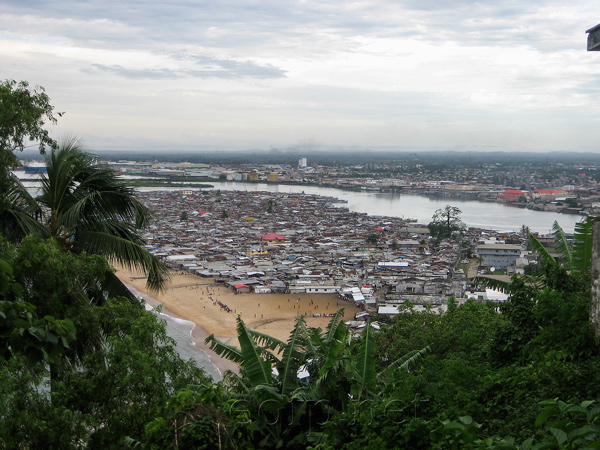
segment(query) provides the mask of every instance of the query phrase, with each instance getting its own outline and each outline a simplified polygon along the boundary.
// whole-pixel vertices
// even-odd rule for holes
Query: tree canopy
[[[46,148],[56,148],[56,141],[50,137],[49,131],[45,127],[47,123],[53,124],[57,122],[53,107],[43,87],[30,88],[28,82],[24,81],[4,80],[0,85],[0,164],[5,167],[19,163],[13,153],[16,150],[22,151],[30,143],[37,143],[39,150],[43,153]]]
[[[54,237],[64,251],[82,252],[103,255],[110,261],[143,271],[148,274],[148,286],[153,290],[160,290],[168,276],[168,269],[147,250],[139,230],[147,227],[153,213],[135,198],[133,191],[118,180],[111,169],[97,162],[93,155],[83,151],[78,140],[70,139],[46,156],[47,175],[42,175],[40,194],[34,199],[17,179],[12,178],[8,197],[9,203],[5,210],[0,212],[3,219],[0,229],[7,238],[17,242],[28,234]]]
[[[0,434],[2,448],[122,448],[118,442],[127,435],[138,438],[143,435],[145,424],[153,420],[171,395],[191,384],[209,383],[202,371],[192,363],[181,360],[165,330],[165,324],[153,313],[146,311],[142,303],[132,298],[108,298],[108,291],[103,287],[108,267],[104,257],[61,251],[54,240],[44,240],[32,236],[27,238],[17,247],[0,242],[0,258],[6,262],[1,265],[0,308]],[[17,314],[11,313],[20,304]]]
[[[437,209],[432,217],[432,221],[428,225],[431,235],[439,239],[449,238],[456,233],[463,233],[466,229],[466,225],[460,218],[462,211],[457,207],[448,205],[442,209]]]

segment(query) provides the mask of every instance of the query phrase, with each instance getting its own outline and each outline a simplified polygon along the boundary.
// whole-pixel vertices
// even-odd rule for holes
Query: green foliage
[[[262,358],[262,351],[256,344],[250,332],[246,327],[240,316],[237,317],[238,326],[238,338],[240,345],[245,373],[251,385],[256,386],[262,384],[268,384],[272,381],[271,368],[271,364],[270,360]]]
[[[31,322],[20,320],[13,324],[18,340],[9,340],[11,359],[0,359],[0,437],[5,448],[121,448],[119,442],[123,436],[129,435],[139,439],[143,436],[145,424],[152,420],[171,395],[191,383],[206,383],[205,375],[191,363],[182,361],[175,350],[173,341],[166,334],[164,325],[135,299],[108,299],[103,282],[108,266],[104,258],[94,255],[67,253],[60,250],[55,243],[28,236],[17,249],[2,245],[2,256],[14,267],[14,281],[2,277],[8,302],[15,304],[15,294],[21,295],[27,312],[31,314]],[[44,316],[45,329],[36,322],[34,312]],[[26,364],[30,348],[34,348],[36,357]],[[10,290],[13,283],[21,285],[22,289]],[[27,343],[24,349],[14,343]],[[60,352],[53,351],[53,346],[58,347]]]
[[[505,302],[500,306],[500,310],[506,320],[497,328],[493,341],[490,347],[490,352],[493,360],[500,364],[504,364],[512,362],[521,355],[521,351],[536,334],[536,324],[533,312],[534,311],[536,290],[528,286],[521,279],[514,277],[511,286],[511,294],[509,301]]]
[[[581,206],[575,199],[571,198],[567,198],[565,201],[566,204],[571,208],[577,208]]]
[[[145,436],[143,448],[161,450],[168,448],[189,449],[212,449],[216,448],[227,449],[247,448],[252,436],[252,430],[250,418],[246,410],[235,407],[235,399],[231,398],[226,390],[217,385],[191,386],[180,391],[170,399],[162,412],[163,416],[157,418],[148,424],[145,429]]]
[[[366,242],[373,245],[376,245],[379,239],[379,237],[376,233],[372,233],[368,235],[366,239]]]
[[[510,293],[515,289],[521,289],[514,281],[518,279],[529,286],[540,290],[546,287],[559,290],[563,292],[585,290],[589,282],[591,263],[592,241],[592,228],[593,218],[588,218],[576,226],[573,249],[572,250],[560,225],[556,221],[553,227],[555,246],[560,256],[559,260],[555,259],[544,245],[534,235],[529,235],[529,243],[534,252],[536,252],[540,260],[539,269],[524,276],[513,277],[513,283],[509,283],[485,277],[476,277],[475,282],[482,286]]]
[[[126,299],[114,299],[94,311],[98,321],[107,334],[108,345],[101,350],[85,356],[78,370],[67,370],[62,373],[58,396],[67,407],[84,414],[83,419],[93,426],[94,432],[87,437],[90,448],[120,448],[117,444],[122,437],[127,435],[139,439],[144,435],[145,425],[157,415],[159,410],[175,392],[191,384],[206,384],[208,381],[202,372],[191,362],[183,362],[176,351],[174,341],[166,335],[165,326],[155,315],[146,311],[138,301]]]
[[[455,421],[447,420],[443,422],[439,431],[440,434],[448,436],[449,445],[446,447],[453,450],[464,449],[474,449],[482,442],[477,438],[481,428],[481,424],[476,423],[470,416],[464,416]]]
[[[15,243],[28,234],[49,235],[55,238],[64,251],[85,252],[102,255],[111,261],[146,272],[148,276],[148,288],[159,291],[168,277],[168,269],[144,248],[144,242],[138,230],[147,227],[153,214],[134,197],[133,191],[118,180],[110,168],[97,164],[93,156],[81,150],[80,143],[72,138],[46,158],[47,174],[42,177],[41,195],[35,200],[17,183],[12,185],[10,204],[3,216],[6,221],[1,228]],[[33,225],[34,219],[39,220],[45,227]]]
[[[375,353],[374,343],[372,337],[373,331],[371,326],[368,323],[363,332],[363,344],[360,348],[356,362],[355,370],[357,375],[351,387],[351,394],[353,398],[359,401],[363,398],[363,393],[369,393],[374,394],[376,385],[376,370],[374,362],[375,358],[374,351]]]
[[[468,416],[462,417],[457,421],[444,421],[438,432],[446,436],[450,445],[444,448],[457,449],[461,448],[479,450],[487,449],[494,450],[562,450],[592,449],[600,447],[600,408],[594,405],[594,401],[584,401],[579,404],[571,404],[556,399],[539,402],[541,406],[545,406],[544,410],[540,413],[535,421],[535,428],[542,428],[533,436],[527,438],[519,444],[514,438],[490,438],[480,437],[482,426]]]
[[[106,333],[107,345],[100,350],[84,355],[75,366],[64,360],[57,368],[60,378],[53,380],[51,397],[41,388],[50,375],[48,366],[37,365],[33,368],[40,375],[33,380],[27,371],[15,370],[13,363],[0,365],[0,374],[11,373],[0,384],[0,394],[7,393],[3,401],[20,407],[0,408],[0,433],[7,448],[34,448],[60,448],[122,448],[119,442],[126,434],[139,440],[144,436],[145,425],[158,415],[160,409],[176,391],[192,383],[207,383],[204,375],[193,364],[182,362],[174,348],[174,342],[165,335],[164,326],[156,318],[133,300],[109,300],[104,306],[94,308],[93,313]],[[19,385],[19,397],[10,391]],[[18,437],[11,437],[12,430],[19,430]]]
[[[296,319],[296,324],[290,335],[287,345],[284,346],[282,356],[277,368],[278,372],[281,373],[281,394],[288,394],[292,392],[298,387],[297,374],[301,367],[306,361],[304,354],[304,350],[308,344],[308,334],[305,321],[304,316],[301,316]]]
[[[46,122],[52,123],[56,122],[48,97],[41,86],[31,89],[26,81],[18,82],[11,80],[0,81],[0,234],[9,238],[13,238],[13,223],[30,232],[37,228],[34,221],[29,216],[28,206],[26,202],[16,203],[15,198],[16,192],[13,186],[20,184],[9,171],[10,167],[21,165],[13,151],[23,150],[30,141],[39,143],[39,149],[42,154],[47,147],[56,148],[56,142],[50,138],[49,132],[45,128]]]
[[[8,359],[22,354],[29,366],[47,358],[54,360],[65,350],[69,348],[69,344],[75,339],[75,327],[71,319],[58,320],[48,314],[39,320],[34,305],[22,300],[23,289],[21,285],[14,282],[12,266],[6,261],[0,259],[0,358]]]
[[[13,164],[17,161],[12,152],[16,150],[22,151],[29,141],[39,142],[39,148],[42,153],[47,147],[56,148],[56,142],[50,138],[49,132],[45,128],[46,122],[53,124],[56,120],[49,98],[42,87],[36,87],[31,89],[26,81],[17,82],[13,80],[6,80],[0,83],[0,159],[0,166],[4,168]]]
[[[584,221],[576,223],[574,233],[574,242],[572,251],[573,259],[573,268],[581,273],[588,274],[591,268],[592,256],[592,229],[594,218],[592,217],[588,217]]]
[[[76,339],[65,354],[69,357],[77,359],[85,354],[101,348],[104,344],[100,338],[102,333],[90,307],[105,303],[106,293],[102,288],[106,272],[110,269],[105,259],[94,255],[78,255],[61,251],[54,240],[45,241],[32,236],[25,239],[16,250],[13,261],[15,279],[23,288],[23,299],[34,305],[38,314],[43,317],[50,316],[60,319],[71,319],[77,328]]]
[[[546,352],[550,350],[562,352],[571,358],[578,359],[592,356],[597,350],[592,327],[588,320],[589,308],[589,295],[576,290],[568,292],[562,292],[547,288],[535,297],[535,305],[533,309],[533,317],[536,327],[536,335],[526,346],[526,356],[531,359],[539,359]]]
[[[556,221],[553,226],[553,232],[556,250],[559,255],[563,265],[565,268],[570,269],[572,265],[573,261],[571,250],[570,246],[562,228]]]
[[[307,328],[303,317],[298,318],[295,327],[286,343],[269,336],[247,329],[242,320],[238,317],[238,335],[240,350],[220,342],[212,335],[206,340],[216,352],[241,364],[243,377],[230,385],[247,407],[255,426],[255,439],[260,448],[278,448],[285,445],[289,448],[305,448],[309,444],[317,444],[326,438],[320,429],[332,417],[363,401],[375,401],[377,397],[377,375],[375,369],[375,349],[373,337],[374,330],[368,325],[359,340],[352,340],[348,328],[343,321],[343,310],[339,310],[331,319],[325,331],[318,328]],[[404,361],[406,367],[422,356],[414,353]],[[308,372],[308,378],[300,379],[297,374],[302,371]]]
[[[448,205],[445,208],[436,210],[432,217],[432,221],[428,225],[431,236],[440,239],[450,238],[455,234],[461,234],[466,230],[466,226],[460,218],[462,212],[459,208]]]
[[[0,177],[0,185],[5,187],[0,192],[0,234],[8,240],[12,242],[18,242],[26,235],[36,234],[42,236],[49,236],[49,232],[40,222],[42,215],[42,211],[37,203],[14,174],[7,174],[6,178]]]

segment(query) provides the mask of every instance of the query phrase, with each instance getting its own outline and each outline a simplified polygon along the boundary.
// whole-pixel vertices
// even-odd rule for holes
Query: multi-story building
[[[482,264],[489,267],[494,267],[498,269],[503,269],[514,264],[517,259],[521,257],[521,248],[519,245],[503,244],[486,244],[477,246],[477,256],[482,258]]]

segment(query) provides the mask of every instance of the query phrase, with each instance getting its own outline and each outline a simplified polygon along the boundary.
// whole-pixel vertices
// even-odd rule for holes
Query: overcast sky
[[[57,110],[66,112],[52,131],[54,138],[75,132],[91,149],[156,150],[164,149],[207,150],[281,149],[340,150],[574,151],[600,152],[600,52],[586,52],[586,30],[600,23],[598,1],[497,0],[493,1],[445,0],[304,1],[272,0],[241,1],[63,0],[0,0],[0,79],[26,80],[32,85],[43,86]]]

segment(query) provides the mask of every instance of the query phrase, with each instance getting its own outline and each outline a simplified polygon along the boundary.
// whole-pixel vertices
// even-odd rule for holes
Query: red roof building
[[[275,233],[272,232],[262,236],[258,239],[269,241],[283,241],[285,240],[285,236],[283,235],[279,235]]]

